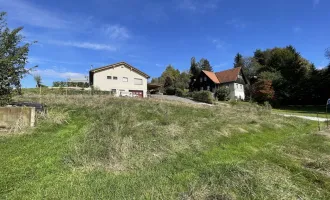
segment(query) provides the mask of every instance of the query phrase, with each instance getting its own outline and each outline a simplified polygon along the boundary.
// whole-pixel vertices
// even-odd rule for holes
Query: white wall
[[[122,65],[117,67],[102,71],[94,73],[93,82],[94,87],[95,87],[103,91],[111,91],[116,88],[116,96],[120,96],[120,90],[127,92],[129,92],[129,90],[142,90],[143,92],[143,96],[147,98],[147,78]],[[135,85],[134,82],[134,78],[137,78],[142,79],[142,85]],[[127,77],[128,78],[128,82],[123,82],[123,77]],[[113,78],[111,79],[107,79],[107,76],[111,76]],[[114,75],[115,76],[119,79],[115,80],[113,79]]]
[[[237,83],[228,83],[230,84],[226,84],[229,88],[230,92],[230,96],[229,94],[230,99],[240,99],[244,100],[245,98],[244,85]]]

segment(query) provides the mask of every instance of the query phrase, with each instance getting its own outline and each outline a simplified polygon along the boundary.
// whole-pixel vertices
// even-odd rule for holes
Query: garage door
[[[133,95],[136,95],[140,97],[141,98],[143,98],[143,91],[139,90],[129,90],[130,93],[131,91]]]

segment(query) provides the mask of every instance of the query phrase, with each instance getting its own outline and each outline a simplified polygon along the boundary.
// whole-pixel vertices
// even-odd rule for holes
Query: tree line
[[[315,65],[302,56],[292,45],[285,47],[277,47],[265,50],[257,49],[253,54],[253,56],[245,57],[238,52],[234,58],[233,67],[241,67],[248,80],[249,84],[245,86],[245,91],[247,100],[254,101],[261,103],[267,101],[275,105],[323,105],[330,96],[330,64],[322,69],[317,69]],[[203,58],[198,62],[192,56],[189,70],[181,72],[170,64],[165,70],[159,78],[153,78],[151,82],[160,84],[164,93],[174,95],[176,90],[188,90],[191,82],[198,77],[202,70],[213,71],[213,67],[207,59]],[[330,60],[330,48],[326,50],[325,56]]]

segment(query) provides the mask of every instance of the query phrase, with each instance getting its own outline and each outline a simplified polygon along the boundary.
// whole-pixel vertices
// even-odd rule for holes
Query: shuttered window
[[[143,80],[142,79],[134,78],[134,85],[142,85],[143,84]]]

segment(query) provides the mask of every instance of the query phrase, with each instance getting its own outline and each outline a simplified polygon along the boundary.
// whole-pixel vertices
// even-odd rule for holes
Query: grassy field
[[[273,109],[274,114],[275,113],[286,114],[298,115],[305,116],[317,117],[318,116],[322,118],[326,118],[326,109],[325,105],[323,106],[291,106],[285,107],[278,109]],[[329,111],[328,114],[330,112],[330,108],[329,107]],[[330,115],[327,116],[330,117]]]
[[[57,96],[45,95],[41,100],[48,105],[48,115],[39,115],[37,127],[24,132],[0,136],[0,199],[221,199],[330,199],[330,138],[316,133],[316,123],[293,118],[284,118],[270,114],[270,111],[255,105],[233,105],[203,106],[147,99],[125,99],[100,96]],[[17,98],[21,100],[40,100],[36,95]]]

